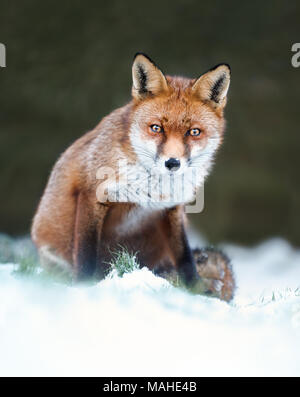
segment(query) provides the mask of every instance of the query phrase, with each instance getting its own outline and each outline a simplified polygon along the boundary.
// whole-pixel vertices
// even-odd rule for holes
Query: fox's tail
[[[205,288],[205,293],[209,295],[215,296],[225,301],[229,301],[233,298],[236,286],[231,263],[228,257],[221,251],[212,247],[207,247],[200,249],[194,249],[193,253],[198,273],[200,276]]]

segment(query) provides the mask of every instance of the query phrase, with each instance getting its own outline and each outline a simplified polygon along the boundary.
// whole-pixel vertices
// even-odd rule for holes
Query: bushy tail
[[[236,286],[232,268],[229,258],[221,251],[212,247],[208,247],[200,249],[194,249],[193,253],[197,270],[205,289],[205,293],[209,295],[215,296],[223,300],[228,301],[232,300]]]

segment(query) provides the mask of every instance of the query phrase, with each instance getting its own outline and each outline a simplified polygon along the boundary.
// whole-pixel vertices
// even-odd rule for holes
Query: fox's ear
[[[212,107],[217,108],[223,108],[226,103],[226,98],[230,82],[230,69],[229,65],[225,64],[221,64],[216,66],[212,69],[207,72],[197,79],[192,88],[192,90],[197,97],[203,101],[209,103]]]
[[[142,99],[149,95],[157,95],[163,92],[168,90],[168,85],[165,76],[150,58],[143,54],[137,53],[135,56],[132,68],[133,85],[132,90],[132,94],[134,98],[138,99]]]

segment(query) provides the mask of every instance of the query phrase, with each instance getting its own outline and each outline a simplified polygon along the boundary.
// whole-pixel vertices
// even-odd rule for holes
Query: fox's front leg
[[[168,213],[169,225],[169,239],[172,251],[174,253],[176,260],[176,264],[177,270],[179,275],[186,285],[192,287],[199,283],[200,277],[197,271],[194,259],[194,256],[188,242],[185,230],[185,216],[182,205],[177,207],[170,209]]]
[[[101,233],[104,220],[108,207],[90,199],[86,193],[80,192],[78,195],[77,200],[75,222],[73,241],[73,255],[74,275],[76,280],[81,281],[92,277],[100,260],[97,248]]]

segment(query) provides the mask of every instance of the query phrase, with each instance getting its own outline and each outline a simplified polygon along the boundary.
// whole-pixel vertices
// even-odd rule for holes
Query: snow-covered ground
[[[0,265],[0,375],[29,376],[197,376],[300,376],[300,289],[300,250],[294,250],[285,240],[273,239],[251,249],[225,245],[224,250],[232,259],[238,287],[235,299],[230,305],[210,297],[194,296],[175,288],[145,269],[135,271],[120,278],[116,276],[107,279],[91,287],[74,287],[12,275],[14,265]]]

